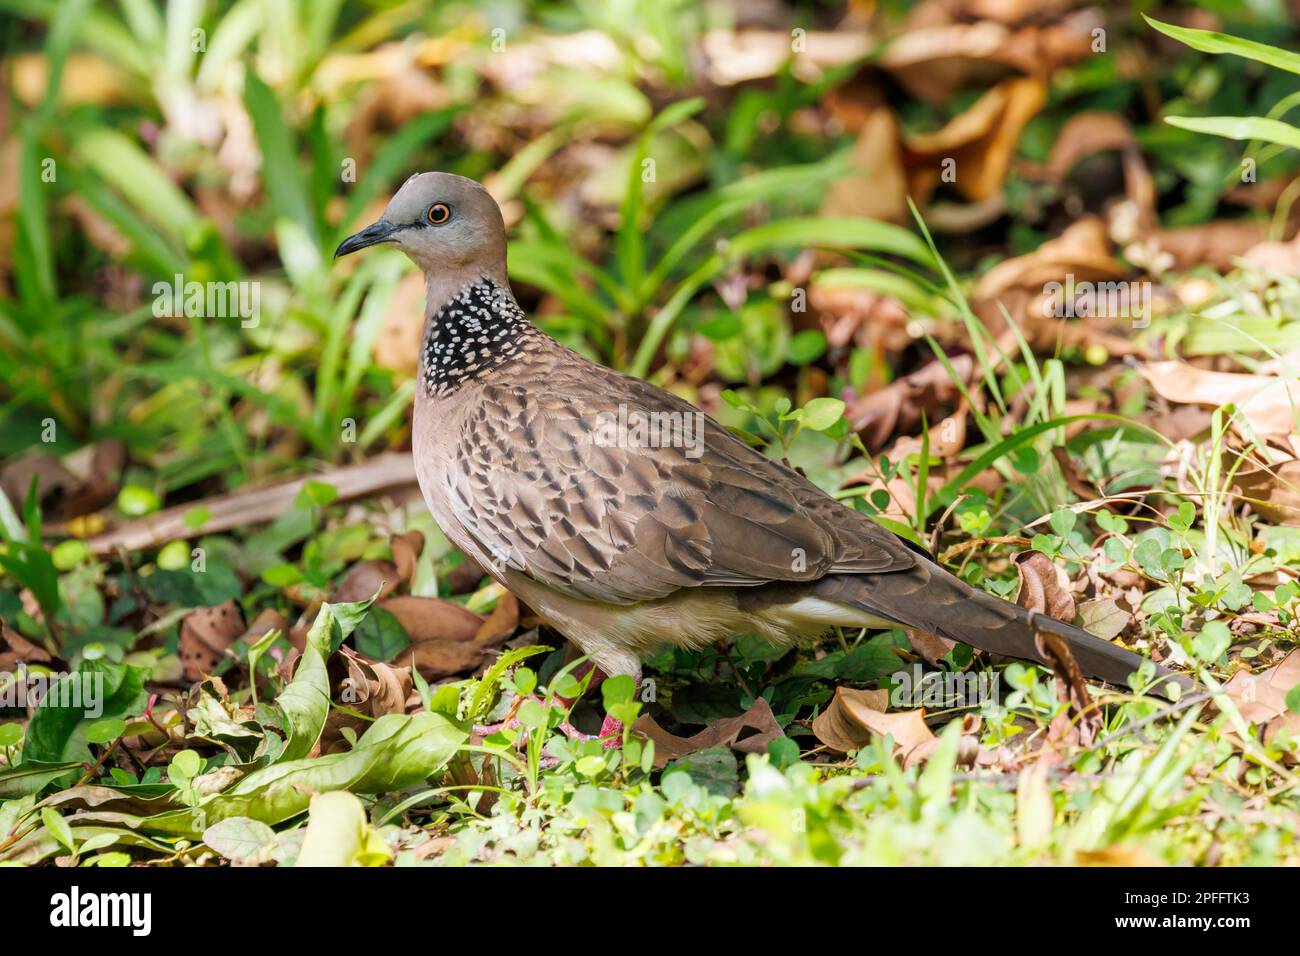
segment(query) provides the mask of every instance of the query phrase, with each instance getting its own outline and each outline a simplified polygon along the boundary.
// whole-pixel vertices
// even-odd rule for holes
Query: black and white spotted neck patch
[[[483,276],[479,281],[465,287],[445,304],[435,317],[424,345],[422,357],[422,383],[429,396],[444,397],[519,353],[526,339],[537,332],[507,288]]]

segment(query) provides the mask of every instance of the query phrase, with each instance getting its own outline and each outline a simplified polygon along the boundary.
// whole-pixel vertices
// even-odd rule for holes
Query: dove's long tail
[[[896,572],[830,575],[817,582],[813,592],[820,598],[864,612],[864,622],[884,620],[926,631],[991,653],[1045,664],[1049,663],[1039,651],[1035,637],[1036,630],[1052,632],[1065,640],[1084,675],[1124,687],[1128,678],[1145,660],[1140,655],[1119,647],[1072,624],[1030,611],[969,585],[927,559],[919,557],[912,568]],[[1187,678],[1157,665],[1156,672],[1161,684],[1176,683],[1186,690],[1196,686]]]

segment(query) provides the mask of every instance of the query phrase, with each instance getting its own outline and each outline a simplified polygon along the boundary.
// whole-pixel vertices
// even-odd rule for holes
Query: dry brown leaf
[[[989,84],[1004,76],[1010,67],[1000,59],[1012,34],[1007,28],[992,22],[946,25],[908,31],[890,42],[880,60],[881,67],[895,76],[910,94],[932,103],[946,102],[957,92],[969,86]]]
[[[419,558],[423,551],[424,543],[424,536],[419,530],[413,530],[404,534],[394,535],[390,538],[390,546],[400,582],[408,583],[413,579]]]
[[[516,597],[509,591],[503,591],[494,609],[483,622],[474,636],[474,642],[481,646],[492,645],[512,635],[518,626],[520,617],[520,605]]]
[[[333,603],[347,603],[363,601],[375,596],[379,592],[378,600],[382,601],[391,595],[397,587],[400,577],[396,564],[382,559],[369,559],[355,563],[342,581],[331,599]]]
[[[1252,508],[1266,519],[1276,524],[1291,526],[1300,526],[1300,459],[1292,458],[1272,465],[1259,460],[1258,454],[1252,453],[1240,464],[1233,478],[1233,490],[1248,499]]]
[[[858,61],[869,55],[876,39],[862,31],[805,31],[802,37],[803,45],[797,57],[792,50],[792,34],[788,31],[748,29],[743,31],[713,30],[704,34],[700,45],[709,81],[717,86],[730,86],[746,81],[771,77],[787,64],[804,80],[815,78],[822,69]]]
[[[413,643],[419,643],[436,640],[455,642],[465,642],[473,640],[484,620],[481,616],[470,611],[460,604],[439,598],[407,595],[392,597],[378,603],[377,606],[392,613],[403,626]]]
[[[999,193],[1023,128],[1046,102],[1046,86],[1041,80],[1031,77],[1008,78],[987,92],[969,108],[936,132],[914,136],[905,140],[910,194],[923,202],[941,179],[945,161],[952,160],[953,184],[962,195],[973,202],[984,202]]]
[[[1286,706],[1286,694],[1300,682],[1300,649],[1292,649],[1281,662],[1257,674],[1252,674],[1244,670],[1238,671],[1223,686],[1224,691],[1234,700],[1243,718],[1250,724],[1270,723],[1291,713]]]
[[[422,676],[429,680],[453,676],[473,671],[483,662],[486,652],[485,648],[468,640],[434,639],[412,644],[395,659],[404,666],[417,668]]]
[[[768,743],[784,735],[766,699],[759,698],[743,715],[719,719],[707,725],[705,729],[689,738],[673,735],[661,727],[648,715],[642,715],[632,728],[634,732],[655,742],[655,767],[661,768],[672,760],[714,747],[727,746],[744,753],[766,753]],[[754,730],[752,735],[739,739],[746,730]]]
[[[1140,244],[1151,250],[1140,257],[1128,255],[1133,261],[1156,262],[1165,270],[1184,270],[1206,265],[1225,273],[1234,267],[1235,261],[1266,239],[1265,228],[1257,222],[1246,220],[1221,220],[1198,225],[1157,230],[1149,235],[1140,237]]]
[[[272,630],[278,630],[282,636],[287,634],[288,628],[287,620],[276,609],[268,607],[260,611],[241,636],[241,640],[251,645]]]
[[[1066,572],[1041,551],[1029,550],[1015,555],[1014,560],[1019,579],[1015,602],[1020,606],[1029,610],[1046,614],[1061,621],[1072,622],[1075,616],[1075,603]]]
[[[884,447],[895,434],[919,428],[922,412],[931,420],[939,419],[946,409],[954,408],[960,400],[961,393],[942,363],[935,361],[895,381],[888,386],[857,397],[848,403],[844,415],[854,430],[860,433],[869,450],[876,451]],[[957,355],[950,360],[954,370],[969,385],[975,373],[974,360],[968,355]]]
[[[1065,229],[1059,237],[1044,242],[1033,252],[1001,262],[982,277],[976,287],[976,299],[992,299],[1014,288],[1036,289],[1041,296],[1043,285],[1053,281],[1063,282],[1068,274],[1074,275],[1076,282],[1119,279],[1126,275],[1126,270],[1112,255],[1104,223],[1096,217],[1087,216],[1078,220]]]
[[[888,702],[888,690],[860,690],[837,686],[835,695],[822,713],[813,721],[813,730],[819,740],[830,748],[843,752],[859,749],[871,740],[872,733],[881,736],[892,735],[896,753],[904,758],[905,765],[915,749],[935,739],[924,720],[924,708],[892,713],[885,712]]]
[[[937,666],[940,660],[946,656],[956,645],[955,641],[915,629],[908,629],[907,632],[911,648],[932,666]]]
[[[43,649],[30,641],[4,623],[0,623],[0,634],[8,648],[0,652],[0,672],[13,673],[20,664],[49,662],[52,656]]]
[[[1076,610],[1080,626],[1092,634],[1105,640],[1111,640],[1123,632],[1132,619],[1132,614],[1119,606],[1115,600],[1108,598],[1100,598],[1079,603]]]
[[[334,696],[344,704],[346,709],[331,708],[322,735],[320,749],[323,754],[348,749],[351,745],[342,734],[343,728],[350,728],[359,737],[371,722],[348,711],[353,711],[376,718],[389,714],[403,714],[414,686],[410,667],[395,667],[361,654],[344,645],[331,663],[331,671],[335,670],[341,661],[347,673],[335,683]]]
[[[1069,705],[1054,717],[1049,725],[1048,742],[1056,747],[1091,747],[1103,725],[1100,709],[1091,706],[1091,697],[1082,673],[1065,638],[1050,631],[1036,630],[1035,645],[1039,652],[1052,668],[1058,702]]]
[[[1296,418],[1300,411],[1300,382],[1260,375],[1210,371],[1176,361],[1149,362],[1140,370],[1158,395],[1170,402],[1192,404],[1213,408],[1233,403],[1259,435],[1288,435],[1297,430]]]
[[[420,337],[424,319],[425,281],[419,269],[413,269],[402,277],[392,295],[380,329],[375,339],[373,354],[375,365],[410,376],[416,375]]]
[[[225,657],[230,646],[243,634],[245,629],[242,613],[237,603],[232,599],[218,606],[197,608],[184,617],[181,624],[178,653],[187,680],[192,682],[211,672]]]
[[[1084,111],[1071,116],[1062,127],[1053,145],[1046,164],[1045,172],[1053,181],[1062,182],[1081,160],[1098,152],[1135,148],[1136,142],[1131,128],[1126,119],[1115,113],[1103,111]]]

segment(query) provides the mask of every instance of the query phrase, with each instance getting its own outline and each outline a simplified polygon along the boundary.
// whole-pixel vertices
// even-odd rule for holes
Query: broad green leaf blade
[[[80,761],[72,761],[53,763],[31,760],[25,760],[20,766],[0,772],[0,800],[10,800],[39,793],[46,785],[81,766]]]
[[[421,784],[445,765],[468,738],[468,732],[440,714],[424,712],[413,715],[388,714],[375,721],[351,751],[279,763],[250,774],[223,792],[205,798],[197,807],[169,811],[141,819],[136,828],[143,832],[197,837],[205,828],[230,817],[244,817],[272,825],[299,815],[308,808],[311,794],[340,790],[366,794],[404,790]]]
[[[326,667],[327,660],[362,620],[375,597],[359,602],[322,605],[307,636],[305,651],[292,681],[280,694],[276,702],[285,717],[289,738],[276,763],[290,762],[305,757],[319,739],[329,710],[329,683]]]
[[[90,755],[84,736],[85,728],[102,719],[127,716],[140,712],[146,701],[145,683],[150,669],[127,664],[118,664],[104,660],[83,660],[75,673],[66,676],[51,685],[29,722],[24,749],[24,763],[50,763],[88,759]]]

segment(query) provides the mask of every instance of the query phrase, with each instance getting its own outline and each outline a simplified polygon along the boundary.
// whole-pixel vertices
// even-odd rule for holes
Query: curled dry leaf
[[[414,577],[419,558],[423,551],[424,543],[424,536],[419,530],[412,530],[404,534],[394,535],[390,538],[390,546],[397,571],[398,577],[403,584],[408,584]]]
[[[859,749],[870,741],[872,733],[881,736],[892,735],[896,754],[901,755],[906,763],[912,751],[935,738],[925,723],[923,708],[893,713],[885,713],[888,702],[888,690],[857,690],[845,687],[838,687],[832,700],[813,723],[814,734],[828,747],[843,752]]]
[[[909,193],[924,200],[940,182],[947,162],[955,163],[953,184],[964,197],[973,202],[984,202],[1000,192],[1021,132],[1046,101],[1046,85],[1035,77],[1016,77],[1005,80],[988,91],[968,109],[937,131],[908,138],[905,142],[906,160],[909,170]]]
[[[500,642],[513,634],[519,624],[520,616],[520,605],[517,598],[511,592],[503,590],[494,609],[482,623],[475,635],[473,642],[481,646],[487,646]]]
[[[956,645],[955,641],[915,629],[908,629],[907,633],[912,649],[928,663],[933,666],[937,666],[939,661],[949,653]]]
[[[768,743],[784,735],[766,699],[760,698],[745,713],[736,717],[722,718],[711,723],[703,730],[688,739],[674,735],[664,729],[649,715],[642,715],[633,727],[634,732],[655,742],[655,766],[660,769],[672,760],[715,747],[726,746],[743,753],[766,753]],[[747,730],[755,731],[748,736],[741,737]]]
[[[1065,639],[1055,633],[1040,630],[1035,633],[1035,644],[1039,652],[1052,668],[1058,702],[1069,705],[1054,717],[1049,725],[1048,742],[1058,747],[1090,747],[1102,726],[1101,710],[1090,706],[1091,700],[1084,677]]]
[[[865,444],[874,451],[884,447],[894,435],[919,427],[922,411],[932,421],[940,418],[945,410],[955,407],[962,395],[942,363],[935,361],[885,387],[853,399],[846,407],[845,416],[854,430],[860,433]],[[968,355],[957,355],[950,360],[954,370],[969,385],[975,373],[974,360]]]
[[[245,631],[242,613],[237,603],[232,599],[218,606],[197,608],[185,616],[181,623],[178,654],[182,664],[186,680],[192,682],[211,672],[225,656],[230,647]]]
[[[1068,577],[1063,570],[1041,551],[1030,550],[1016,554],[1014,561],[1019,578],[1015,603],[1029,610],[1046,614],[1059,620],[1070,622],[1075,618],[1075,604]]]
[[[414,685],[410,667],[396,667],[370,658],[344,646],[335,660],[343,662],[346,672],[334,687],[333,696],[341,701],[347,709],[330,708],[321,740],[321,753],[327,753],[351,747],[342,734],[343,728],[349,727],[359,736],[368,727],[370,722],[347,711],[356,711],[372,718],[404,713]],[[331,671],[338,666],[331,660]]]

